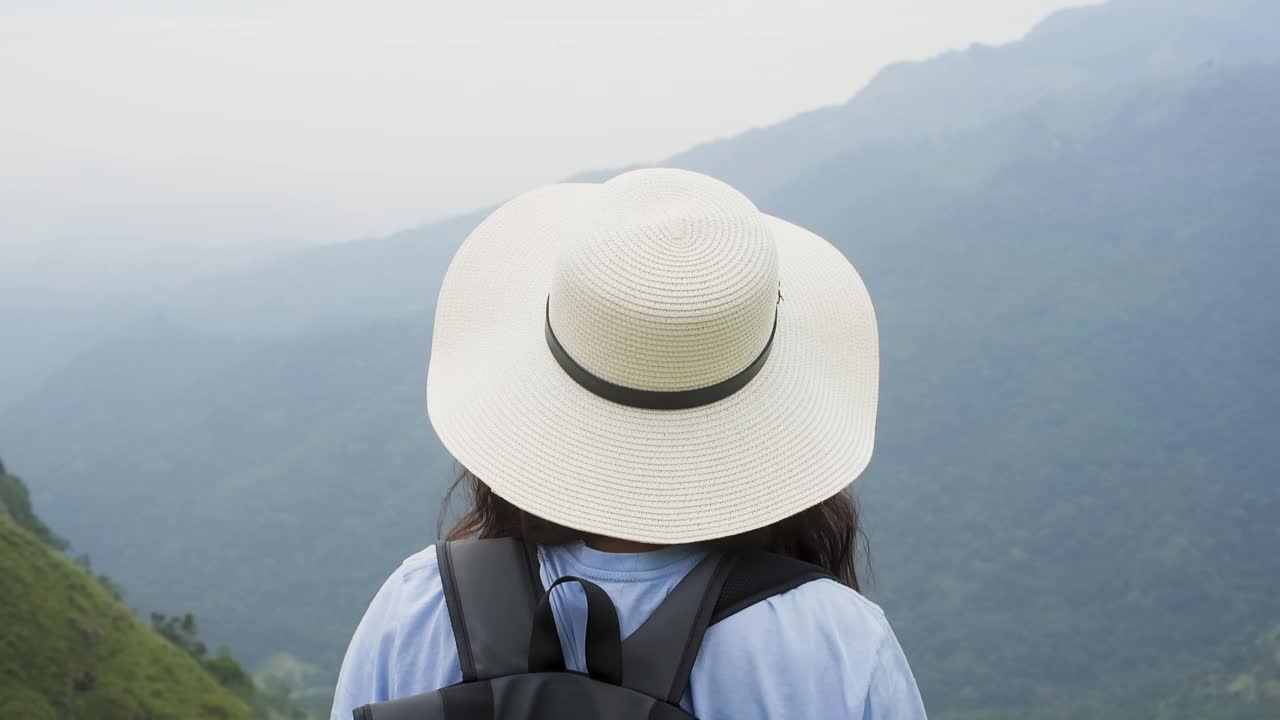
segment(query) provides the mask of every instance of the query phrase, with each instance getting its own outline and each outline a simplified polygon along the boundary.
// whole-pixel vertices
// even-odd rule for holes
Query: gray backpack
[[[429,693],[361,706],[353,710],[354,720],[546,720],[607,718],[619,720],[688,720],[693,717],[680,708],[705,631],[711,625],[769,597],[831,575],[819,567],[779,555],[760,553],[730,555],[711,553],[686,575],[645,623],[623,641],[615,608],[604,590],[583,578],[563,576],[543,592],[536,550],[516,540],[466,540],[437,544],[438,564],[463,675],[462,683]],[[569,582],[581,584],[587,598],[586,673],[567,671],[549,597],[552,587]]]

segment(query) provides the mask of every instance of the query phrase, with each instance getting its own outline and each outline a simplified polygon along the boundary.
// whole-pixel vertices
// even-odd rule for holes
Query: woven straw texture
[[[848,260],[825,240],[799,227],[758,212],[746,198],[718,180],[688,171],[658,169],[627,172],[603,184],[559,184],[526,193],[493,212],[463,243],[446,273],[437,308],[427,386],[428,413],[445,448],[507,501],[548,520],[584,531],[638,542],[675,543],[701,541],[756,529],[812,506],[842,490],[865,469],[872,454],[878,393],[878,348],[875,315],[865,287]],[[703,407],[677,410],[634,409],[596,396],[570,378],[551,355],[544,334],[549,301],[550,322],[564,349],[585,369],[613,383],[645,390],[685,390],[717,384],[751,364],[767,343],[777,312],[777,331],[765,367],[739,392]]]

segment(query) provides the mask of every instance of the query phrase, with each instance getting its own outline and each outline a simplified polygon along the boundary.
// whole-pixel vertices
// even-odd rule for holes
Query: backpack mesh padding
[[[766,598],[788,591],[813,580],[833,577],[830,573],[818,566],[788,557],[769,553],[755,553],[741,557],[736,561],[721,589],[712,614],[711,623],[716,623]]]

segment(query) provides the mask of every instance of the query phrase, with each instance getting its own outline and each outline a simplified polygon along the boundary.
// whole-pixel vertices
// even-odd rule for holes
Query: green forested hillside
[[[876,457],[858,487],[866,505],[875,569],[872,593],[895,625],[935,718],[1280,718],[1276,651],[1280,613],[1280,464],[1272,446],[1280,415],[1280,284],[1280,214],[1280,67],[1237,63],[1280,51],[1260,38],[1280,11],[1274,2],[1118,1],[1054,17],[1021,44],[969,51],[893,70],[812,133],[803,120],[716,146],[722,163],[674,159],[746,187],[769,173],[759,205],[831,238],[858,266],[875,300],[882,337],[883,387]],[[78,359],[0,418],[5,453],[40,471],[36,493],[57,527],[82,538],[102,567],[124,582],[136,606],[192,608],[212,636],[257,659],[284,650],[333,672],[364,604],[400,559],[434,539],[435,504],[450,476],[449,463],[427,425],[422,397],[431,321],[429,303],[465,222],[341,248],[227,281],[227,313],[197,314],[197,303],[139,323]],[[887,128],[907,116],[900,133],[876,137],[864,116]],[[261,308],[242,334],[225,324]],[[273,306],[271,295],[302,289]]]
[[[0,463],[0,518],[7,518],[19,527],[30,533],[47,546],[60,551],[68,547],[66,541],[55,534],[34,512],[27,487],[17,476],[8,473]]]
[[[1207,71],[1093,97],[1070,98],[951,140],[853,153],[773,197],[768,206],[842,242],[862,270],[877,305],[882,338],[882,405],[876,461],[860,487],[867,502],[877,566],[875,593],[894,619],[936,716],[963,718],[1154,717],[1196,717],[1185,689],[1206,684],[1222,689],[1218,717],[1276,717],[1280,698],[1274,691],[1225,692],[1252,663],[1241,656],[1280,623],[1280,490],[1273,482],[1280,470],[1272,446],[1280,405],[1275,308],[1280,307],[1280,220],[1268,207],[1280,184],[1280,66]]]
[[[21,483],[13,475],[0,475],[0,605],[0,716],[33,720],[107,720],[220,718],[248,720],[254,716],[247,705],[219,684],[197,662],[141,622],[128,608],[115,599],[94,577],[60,555],[39,532],[48,530],[30,512]]]
[[[420,317],[295,339],[224,341],[160,322],[140,326],[77,363],[53,385],[60,399],[47,396],[23,407],[33,413],[3,433],[12,447],[38,448],[26,431],[57,422],[62,438],[81,438],[41,464],[42,507],[94,507],[111,509],[93,517],[91,538],[77,540],[92,551],[96,564],[129,588],[129,601],[141,611],[177,607],[194,611],[211,640],[229,643],[250,665],[280,650],[322,665],[332,673],[361,609],[401,559],[431,541],[449,463],[425,419],[423,392],[430,328]],[[77,478],[88,469],[111,482],[66,482],[58,472]],[[139,357],[166,358],[161,363],[135,361]]]
[[[1252,639],[1247,638],[1222,649],[1221,658],[1214,664],[1206,664],[1200,668],[1200,673],[1157,705],[1155,718],[1172,720],[1183,718],[1214,718],[1218,720],[1246,720],[1252,718],[1275,718],[1280,704],[1280,624],[1268,631],[1259,633]]]

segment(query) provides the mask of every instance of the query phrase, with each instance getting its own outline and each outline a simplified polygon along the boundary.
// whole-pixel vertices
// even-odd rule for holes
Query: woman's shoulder
[[[890,716],[916,720],[924,717],[908,667],[882,610],[861,594],[831,579],[815,580],[790,591],[763,600],[715,624],[708,631],[694,667],[691,696],[698,717],[719,718],[753,717],[759,708],[786,708],[795,717],[873,717],[866,710],[873,706],[903,708],[903,713]]]
[[[871,625],[882,626],[887,624],[884,612],[880,606],[856,590],[833,579],[819,579],[800,586],[792,591],[775,596],[771,600],[780,607],[791,605],[804,609],[810,613],[825,613],[829,615],[829,619],[835,621],[865,623]]]
[[[403,580],[414,576],[438,574],[438,558],[435,544],[432,544],[410,555],[404,559],[396,570],[395,575]]]
[[[446,612],[435,544],[430,545],[404,559],[388,577],[375,597],[370,609],[381,609],[384,625],[394,629],[401,635],[406,627],[416,628],[442,613]]]
[[[397,613],[403,610],[404,603],[417,604],[410,601],[441,594],[442,588],[435,545],[429,545],[402,560],[398,566],[386,576],[374,599],[374,604],[389,613]]]
[[[873,656],[891,630],[884,612],[879,606],[854,589],[830,579],[820,579],[809,582],[789,591],[764,599],[727,618],[711,629],[717,634],[738,637],[749,636],[767,638],[784,646],[793,645],[803,648],[817,643],[829,647],[839,646],[842,653]]]

